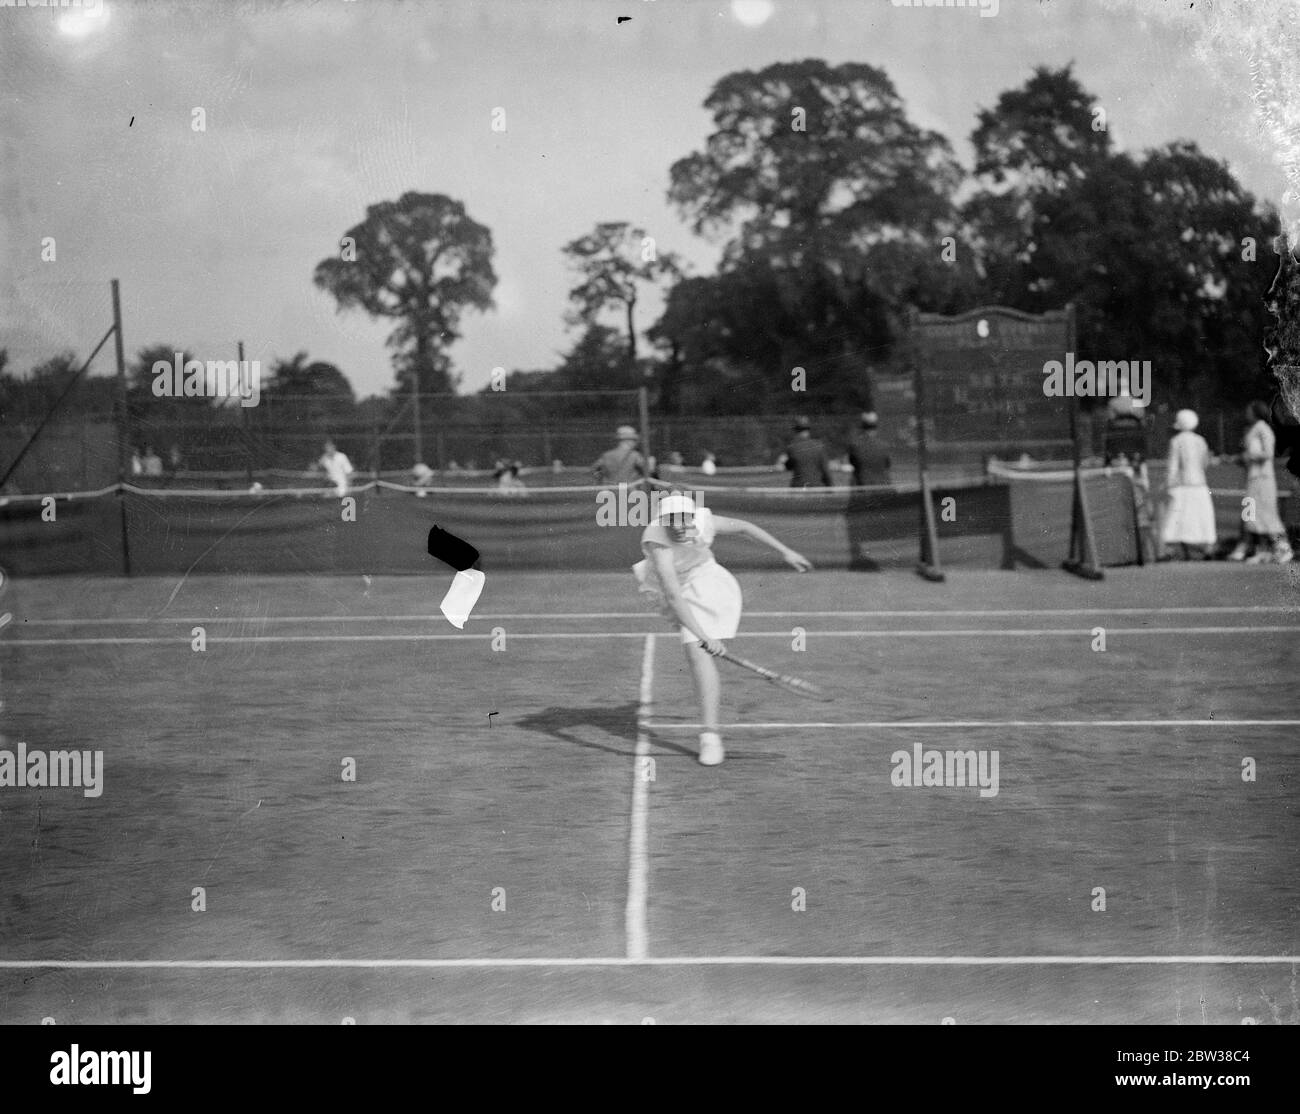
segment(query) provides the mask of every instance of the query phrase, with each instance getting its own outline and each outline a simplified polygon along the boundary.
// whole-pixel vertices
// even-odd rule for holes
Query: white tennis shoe
[[[700,735],[700,749],[698,760],[701,764],[708,766],[716,766],[723,762],[725,753],[720,737],[717,733],[705,732]]]

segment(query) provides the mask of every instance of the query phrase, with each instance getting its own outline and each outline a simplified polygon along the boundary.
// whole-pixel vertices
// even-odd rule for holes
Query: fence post
[[[638,391],[639,413],[642,445],[641,447],[642,455],[649,459],[651,452],[648,407],[648,390],[643,384]]]
[[[423,462],[423,454],[419,387],[418,368],[413,373],[413,401],[414,405],[413,418],[414,446],[414,464]]]
[[[131,568],[126,503],[126,494],[124,487],[126,480],[126,439],[129,434],[129,412],[127,404],[126,376],[120,302],[119,281],[113,278],[111,285],[114,339],[118,386],[118,405],[121,416],[118,438],[118,468],[119,478],[118,497],[119,501],[124,575],[131,576]]]
[[[239,404],[241,412],[241,424],[245,447],[246,477],[250,490],[253,483],[253,459],[252,436],[250,426],[249,408],[243,405],[242,395]],[[237,344],[238,372],[240,376],[241,388],[243,384],[244,346],[241,339]]]

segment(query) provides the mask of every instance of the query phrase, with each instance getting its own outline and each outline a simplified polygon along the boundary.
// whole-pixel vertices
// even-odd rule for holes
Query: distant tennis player
[[[715,560],[710,547],[717,534],[740,534],[773,548],[800,573],[811,570],[811,563],[762,529],[745,520],[716,516],[685,495],[671,494],[660,502],[656,520],[644,529],[641,548],[647,557],[632,567],[644,600],[680,628],[681,642],[692,673],[701,710],[700,763],[712,766],[723,762],[724,752],[719,732],[720,682],[716,664],[711,658],[726,650],[721,640],[736,636],[742,612],[742,592],[735,578]]]
[[[337,449],[333,441],[327,440],[324,444],[324,453],[316,462],[315,467],[324,472],[340,497],[346,496],[354,469],[348,457]]]

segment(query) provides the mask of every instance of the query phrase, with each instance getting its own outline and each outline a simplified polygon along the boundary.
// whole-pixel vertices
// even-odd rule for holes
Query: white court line
[[[1093,638],[1094,631],[1088,628],[970,629],[909,629],[810,631],[810,635],[822,638],[887,638],[892,639],[950,637],[1060,637]],[[489,633],[480,634],[270,635],[229,636],[208,638],[207,644],[395,642],[469,641],[490,638]],[[1106,628],[1107,635],[1217,635],[1221,634],[1254,635],[1300,631],[1300,624],[1269,626],[1167,627]],[[142,637],[60,638],[13,638],[0,642],[0,646],[16,646],[164,644],[189,644],[190,638],[186,633],[172,636]],[[510,633],[513,640],[567,640],[641,638],[651,632],[553,632]],[[789,631],[755,631],[742,633],[738,638],[790,638]]]
[[[1151,607],[1117,608],[926,610],[779,611],[745,611],[752,618],[795,616],[807,618],[979,617],[1171,614],[1225,614],[1300,613],[1300,606],[1253,605],[1240,607],[1224,606]],[[443,621],[441,614],[359,616],[203,616],[191,618],[155,617],[23,619],[25,626],[140,625],[171,623],[195,625],[221,623],[410,622]],[[480,613],[474,617],[481,620],[558,620],[645,619],[645,611],[626,612]]]
[[[350,959],[271,960],[0,960],[0,969],[140,970],[271,969],[387,969],[546,968],[758,966],[769,967],[856,966],[1099,966],[1122,965],[1292,965],[1300,963],[1300,955],[1140,955],[1136,956],[1058,955],[1032,956],[681,956],[634,959],[625,957],[559,958],[538,957],[462,959]]]
[[[1300,719],[1201,719],[1197,720],[1085,720],[1029,721],[1018,720],[922,721],[806,722],[764,722],[724,724],[722,730],[822,728],[869,729],[959,729],[982,728],[1037,728],[1218,727],[1247,727],[1300,726]],[[643,726],[649,730],[702,730],[704,725],[688,723],[663,723],[647,721]]]
[[[648,939],[646,908],[648,867],[647,832],[650,739],[644,725],[653,710],[653,670],[655,646],[655,634],[646,634],[644,646],[638,712],[629,854],[628,893],[625,914],[625,929],[628,960],[643,960],[647,957]]]

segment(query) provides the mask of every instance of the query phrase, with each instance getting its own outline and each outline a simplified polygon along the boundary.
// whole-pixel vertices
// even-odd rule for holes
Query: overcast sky
[[[1102,104],[1119,147],[1135,151],[1184,137],[1222,160],[1258,198],[1280,205],[1287,180],[1252,102],[1252,61],[1240,44],[1195,24],[1196,17],[1145,19],[1163,0],[1098,5],[1094,0],[1001,0],[994,18],[973,9],[896,9],[889,0],[444,0],[427,3],[344,0],[275,4],[104,2],[105,15],[79,18],[68,9],[0,8],[0,343],[19,372],[65,348],[86,356],[110,323],[108,279],[121,279],[127,358],[148,343],[182,344],[200,358],[232,358],[236,339],[264,363],[299,351],[338,364],[362,396],[390,388],[394,377],[383,341],[392,326],[357,313],[341,316],[311,282],[312,271],[371,204],[412,190],[449,194],[493,232],[498,280],[495,311],[466,315],[453,358],[465,391],[486,385],[492,367],[547,368],[572,341],[562,322],[569,282],[559,248],[600,221],[630,220],[707,272],[718,249],[691,234],[665,200],[670,165],[701,145],[711,126],[701,102],[724,73],[806,58],[871,63],[891,76],[913,121],[946,134],[967,167],[976,112],[1028,78],[1034,66],[1074,63],[1077,78]],[[1294,15],[1297,0],[1258,0],[1261,7]],[[41,262],[42,238],[55,237],[57,261]],[[507,110],[504,135],[489,127],[496,107]],[[195,106],[206,111],[206,132],[190,128]],[[660,305],[646,303],[640,325],[650,325]],[[94,367],[111,373],[111,346]],[[1197,41],[1218,52],[1209,64]]]

